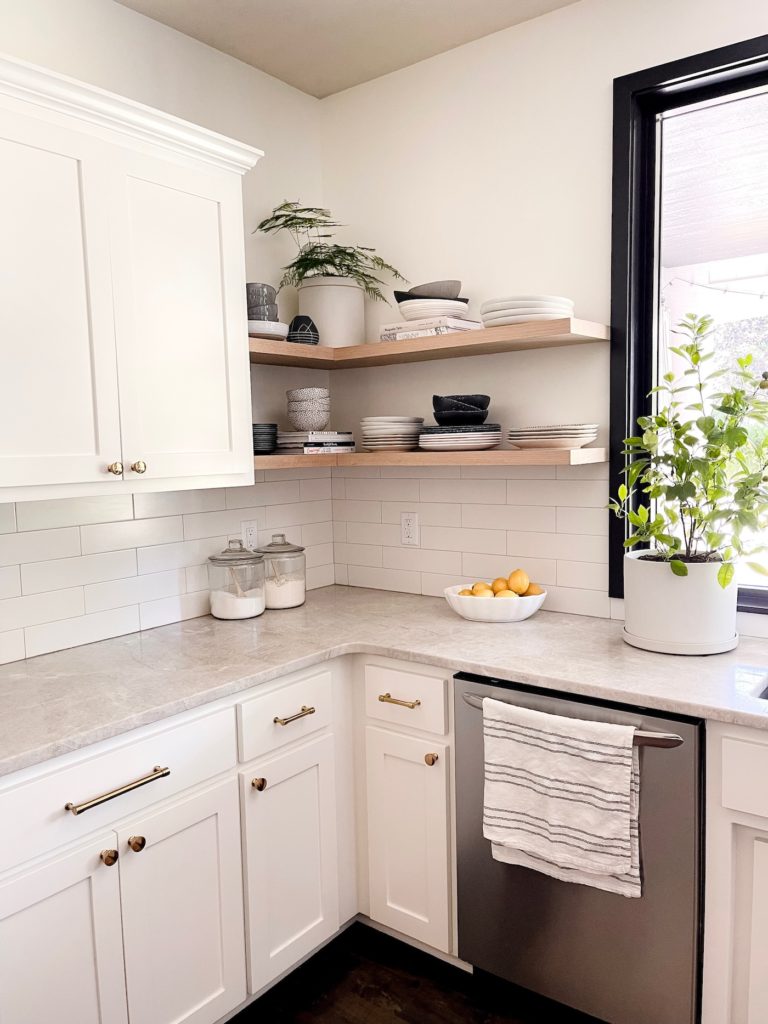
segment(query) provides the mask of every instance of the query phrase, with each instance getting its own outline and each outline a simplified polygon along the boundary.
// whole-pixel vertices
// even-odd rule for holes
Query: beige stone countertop
[[[303,608],[268,612],[256,619],[229,622],[200,618],[0,667],[0,776],[224,697],[337,656],[356,653],[373,654],[486,675],[656,709],[768,729],[768,702],[755,696],[768,685],[768,641],[744,638],[733,653],[706,657],[665,656],[636,650],[621,641],[621,622],[542,611],[525,622],[508,624],[473,623],[455,616],[442,599],[336,586],[311,592]]]

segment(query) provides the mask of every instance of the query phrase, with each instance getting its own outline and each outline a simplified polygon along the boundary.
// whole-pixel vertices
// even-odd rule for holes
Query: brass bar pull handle
[[[421,701],[418,699],[411,701],[393,698],[390,693],[385,693],[378,696],[378,701],[404,707],[411,709],[415,709],[421,705]]]
[[[76,816],[94,807],[162,778],[170,775],[170,768],[166,767],[155,766],[152,772],[134,781],[84,802],[77,804],[69,801],[64,808]]]
[[[276,716],[273,720],[274,724],[285,726],[297,720],[316,713],[315,707],[302,706],[300,712],[288,717],[283,718]]]

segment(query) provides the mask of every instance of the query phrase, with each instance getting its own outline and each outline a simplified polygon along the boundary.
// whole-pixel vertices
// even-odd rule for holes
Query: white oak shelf
[[[379,342],[341,348],[308,345],[250,337],[250,359],[252,363],[325,369],[341,369],[379,366],[430,360],[569,346],[609,341],[609,328],[604,325],[572,318],[531,322],[394,342]]]
[[[335,455],[266,455],[253,457],[255,469],[297,468],[323,466],[442,466],[446,465],[529,466],[583,465],[607,462],[607,452],[605,448],[587,448],[573,449],[539,449],[444,452],[364,452]]]

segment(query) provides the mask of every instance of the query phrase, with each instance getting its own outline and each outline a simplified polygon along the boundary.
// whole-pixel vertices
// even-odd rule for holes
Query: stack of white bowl
[[[507,439],[511,447],[523,449],[545,449],[550,448],[564,449],[579,448],[591,443],[597,438],[598,424],[560,424],[553,425],[517,428],[509,428]]]
[[[525,322],[569,318],[574,315],[574,304],[572,300],[560,296],[544,295],[514,295],[508,297],[488,300],[481,305],[481,316],[484,326],[488,328],[498,326],[510,325]]]
[[[362,448],[368,451],[409,451],[414,450],[418,447],[419,435],[423,427],[424,419],[420,417],[390,416],[373,416],[361,419]]]
[[[313,388],[309,387],[289,390],[285,393],[288,401],[288,419],[296,431],[316,431],[323,430],[328,424],[330,417],[330,399],[329,390],[325,388]]]

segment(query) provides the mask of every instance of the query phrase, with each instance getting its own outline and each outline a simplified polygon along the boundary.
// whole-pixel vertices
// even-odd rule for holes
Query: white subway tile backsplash
[[[488,530],[476,529],[426,526],[421,529],[421,546],[425,548],[432,548],[443,549],[460,552],[471,552],[495,554],[505,554],[507,550],[507,542],[505,530]]]
[[[345,480],[346,497],[351,500],[396,501],[419,501],[420,480],[400,479],[363,479],[349,478]]]
[[[305,553],[307,569],[334,563],[334,546],[331,542],[327,544],[320,544],[307,547]]]
[[[598,564],[591,562],[557,561],[557,577],[556,582],[559,587],[570,587],[580,589],[595,590],[607,592],[608,588],[608,564]]]
[[[208,614],[210,610],[209,590],[175,596],[143,603],[139,605],[140,623],[140,628],[144,630]]]
[[[344,522],[334,522],[332,524],[334,542],[345,543],[348,538],[347,534],[348,524]],[[359,542],[366,542],[368,541],[362,540]]]
[[[557,477],[562,479],[577,480],[608,480],[609,476],[610,468],[608,463],[594,463],[585,465],[569,466],[557,466]]]
[[[344,499],[346,496],[345,480],[343,478],[333,477],[331,481],[331,495],[333,499]]]
[[[196,540],[221,535],[241,535],[243,522],[254,521],[258,524],[258,528],[262,528],[267,524],[264,507],[246,507],[231,510],[183,515],[183,540]]]
[[[381,474],[380,468],[375,466],[362,466],[358,467],[350,466],[332,467],[332,474],[333,478],[362,478],[375,479],[380,478]]]
[[[416,571],[404,571],[400,570],[350,565],[348,569],[348,575],[349,585],[417,594],[421,593],[421,574]]]
[[[39,530],[96,523],[112,523],[133,519],[133,501],[130,493],[87,497],[19,502],[16,506],[17,527],[19,531]]]
[[[227,536],[218,536],[198,540],[138,549],[138,573],[142,575],[204,564],[210,555],[218,553],[226,547],[228,540]]]
[[[203,489],[201,490],[171,491],[155,493],[140,493],[133,495],[135,519],[150,518],[222,510],[225,506],[225,489]]]
[[[608,500],[608,487],[606,481],[578,480],[549,480],[528,481],[507,481],[507,500],[510,505],[530,505],[559,506],[566,505],[596,507],[604,507]]]
[[[508,556],[476,554],[463,554],[462,571],[465,576],[470,576],[475,580],[484,580],[489,581],[501,576],[508,576],[514,569],[521,568],[527,573],[531,579],[545,586],[556,584],[557,562],[553,559],[536,558],[525,556],[512,559]]]
[[[452,480],[426,480],[420,481],[420,497],[423,502],[445,502],[456,503],[475,502],[485,504],[505,504],[507,500],[507,482],[503,480],[470,480],[466,479]]]
[[[382,466],[380,472],[382,479],[402,478],[415,479],[452,479],[459,478],[462,474],[459,466],[415,467],[399,466]]]
[[[307,572],[306,585],[308,590],[312,590],[331,585],[335,582],[335,569],[333,564],[328,564],[315,566],[307,568]]]
[[[348,567],[337,563],[334,567],[334,582],[339,585],[349,585],[348,572]],[[2,634],[0,634],[0,643],[2,639]]]
[[[512,556],[529,556],[560,559],[568,559],[578,562],[586,562],[607,563],[608,547],[605,538],[594,536],[587,536],[568,534],[524,532],[508,532],[507,537],[507,553]]]
[[[301,499],[301,480],[283,480],[255,484],[251,486],[226,489],[226,508],[231,509],[237,509],[283,503],[295,502]]]
[[[461,525],[465,527],[528,531],[554,532],[556,527],[556,517],[554,508],[543,506],[505,506],[468,504],[461,507]]]
[[[21,595],[21,590],[20,567],[16,565],[0,568],[0,599],[12,598]],[[3,630],[2,620],[0,620],[0,630]]]
[[[341,564],[367,566],[383,566],[383,548],[379,545],[373,545],[342,543],[336,543],[335,548],[335,560]]]
[[[16,529],[15,504],[11,503],[0,503],[0,534],[14,532]]]
[[[423,548],[407,547],[383,547],[383,566],[386,568],[415,570],[420,572],[443,573],[453,573],[460,574],[462,570],[462,554],[458,551],[427,550]]]
[[[125,579],[93,584],[85,586],[85,612],[92,613],[177,595],[185,592],[189,587],[183,570],[172,570],[166,572],[130,577]]]
[[[392,546],[398,546],[401,542],[401,529],[398,517],[398,523],[358,523],[338,524],[345,527],[346,531],[345,537],[338,539],[357,544],[374,544]]]
[[[327,477],[325,478],[300,480],[300,501],[307,501],[329,499],[332,497],[331,478]]]
[[[32,657],[58,650],[74,647],[138,631],[140,627],[138,607],[131,606],[29,627],[24,630],[25,635],[26,657]]]
[[[201,591],[209,588],[209,580],[208,563],[195,566],[188,566],[183,570],[185,586],[181,587],[178,591],[174,591],[168,594],[163,594],[151,595],[158,598],[184,592],[191,593]]]
[[[419,515],[420,526],[452,526],[457,527],[461,525],[461,505],[457,504],[418,502],[404,502],[384,501],[381,506],[381,522],[399,524],[402,511],[415,512]]]
[[[609,528],[609,513],[607,509],[595,508],[558,507],[556,511],[556,528],[558,533],[595,535],[607,537]]]
[[[377,501],[341,500],[333,498],[333,522],[382,522],[382,503]]]
[[[83,589],[78,587],[70,589],[8,599],[0,602],[0,629],[5,630],[15,629],[82,615],[84,611]]]
[[[263,479],[267,481],[275,480],[318,479],[324,477],[330,477],[331,473],[331,467],[307,467],[298,469],[277,469],[273,470],[269,469],[263,471]]]
[[[474,582],[474,578],[453,573],[448,575],[422,572],[422,594],[426,596],[444,597],[444,589],[449,586],[466,585],[470,585]]]
[[[181,516],[177,516],[81,526],[82,553],[87,554],[121,550],[159,544],[171,543],[184,539]]]
[[[461,466],[461,477],[467,479],[554,479],[556,475],[556,468],[549,466]]]
[[[22,629],[17,629],[4,632],[0,632],[0,664],[4,664],[16,661],[21,660],[25,657],[24,633]]]
[[[80,554],[80,533],[77,527],[9,534],[0,536],[0,566],[35,562],[58,558],[72,557]]]
[[[108,552],[27,564],[21,566],[22,592],[26,595],[39,593],[110,580],[119,579],[136,575],[137,569],[136,550]]]
[[[326,522],[310,523],[306,524],[301,527],[301,543],[305,546],[318,545],[323,544],[332,543],[334,539],[333,532],[333,525],[331,521],[324,521]]]
[[[299,525],[327,521],[332,518],[332,503],[330,499],[325,500],[302,502],[291,505],[271,505],[266,507],[266,526],[269,527],[274,524],[281,523],[288,525]]]
[[[544,606],[545,610],[610,618],[610,606],[607,592],[602,592],[595,590],[568,588],[563,588],[555,586],[547,586],[547,598]]]

